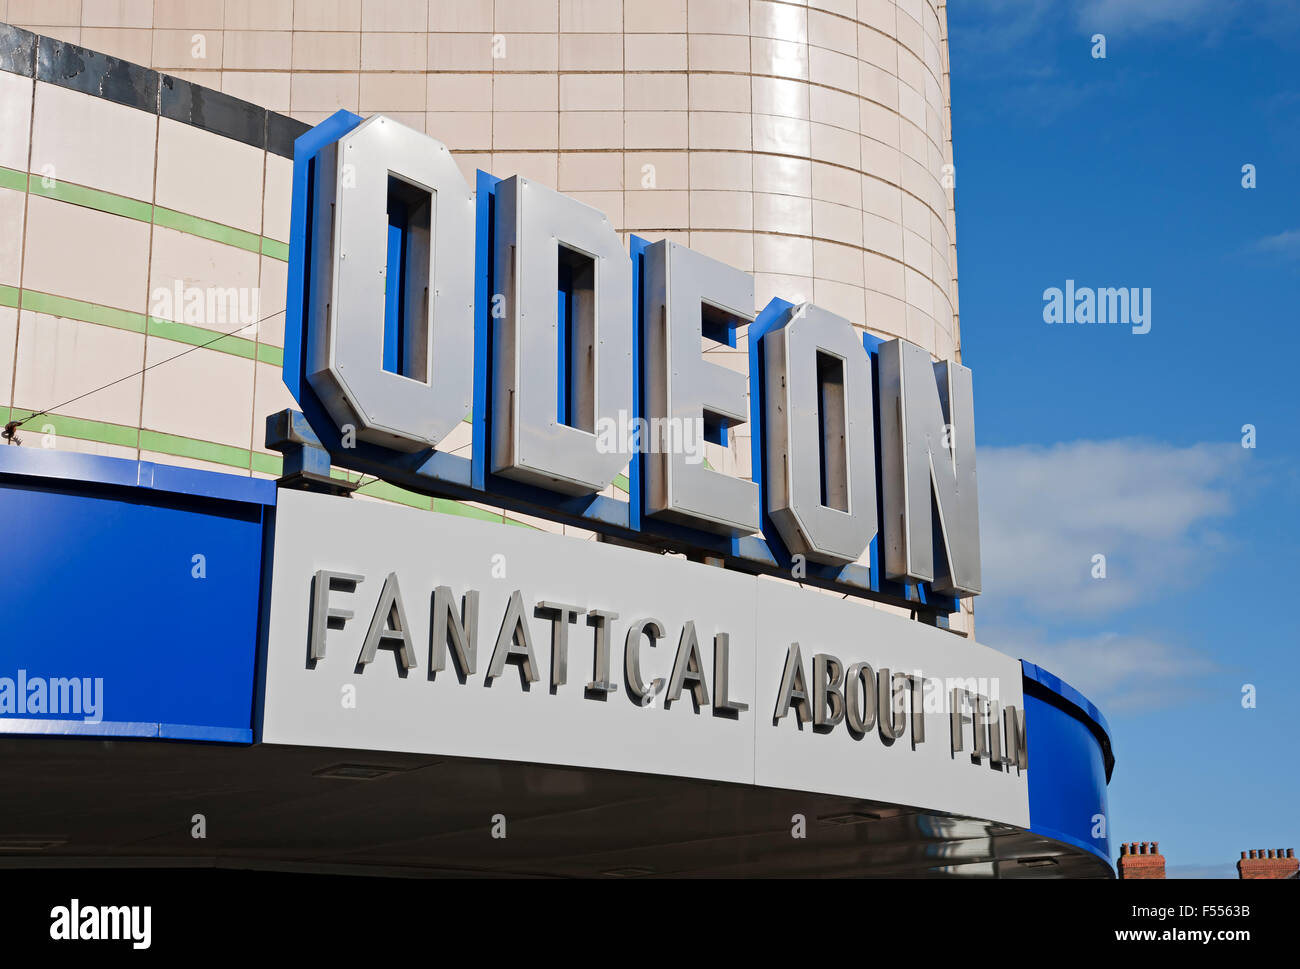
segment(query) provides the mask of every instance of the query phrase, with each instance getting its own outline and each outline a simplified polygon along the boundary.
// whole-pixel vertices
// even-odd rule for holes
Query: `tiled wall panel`
[[[811,299],[881,336],[905,336],[941,358],[960,358],[945,4],[937,0],[171,0],[6,0],[7,22],[45,35],[45,41],[0,26],[0,406],[21,417],[126,372],[147,371],[47,418],[57,432],[36,442],[274,476],[279,459],[262,446],[263,417],[293,404],[278,377],[283,334],[292,138],[339,108],[389,115],[448,144],[463,170],[526,175],[602,209],[621,233],[675,239],[754,274],[757,298]],[[224,287],[248,294],[249,319],[193,312],[159,295]],[[168,76],[88,54],[86,76],[72,77],[50,38],[91,47]],[[750,442],[742,436],[708,458],[719,468],[746,475]],[[372,484],[370,493],[436,509],[439,503]]]

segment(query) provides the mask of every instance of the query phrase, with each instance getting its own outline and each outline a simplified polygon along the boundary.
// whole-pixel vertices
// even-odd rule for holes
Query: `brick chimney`
[[[1120,856],[1118,864],[1120,879],[1165,879],[1165,857],[1159,853],[1158,842],[1133,842],[1120,845]]]
[[[1283,879],[1300,877],[1296,874],[1300,868],[1300,860],[1295,858],[1294,849],[1260,849],[1241,852],[1241,857],[1237,864],[1239,879]]]

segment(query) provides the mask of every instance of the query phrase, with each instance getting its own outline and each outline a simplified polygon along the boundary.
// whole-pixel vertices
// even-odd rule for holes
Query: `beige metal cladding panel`
[[[315,124],[337,108],[391,114],[449,144],[466,172],[481,167],[503,177],[519,172],[598,206],[621,231],[675,239],[755,274],[756,298],[811,299],[880,333],[904,336],[947,358],[956,352],[956,270],[953,192],[942,180],[952,158],[944,6],[925,0],[626,0],[307,0],[273,3],[179,0],[144,24],[73,19],[46,33],[123,30],[151,32],[150,66],[182,74],[202,68],[200,81]],[[76,141],[94,135],[97,115],[71,129],[58,123],[88,96],[37,91],[34,157],[49,158],[70,181],[161,205],[283,242],[287,235],[289,163],[199,130],[142,116],[156,136],[119,138],[113,152],[91,165]],[[147,429],[228,448],[172,455],[177,462],[215,454],[236,461],[240,449],[259,451],[262,414],[289,405],[272,364],[210,349],[194,351],[132,385]],[[149,260],[148,225],[33,197],[25,286],[141,312]],[[169,279],[212,280],[227,262],[259,274],[263,316],[283,308],[284,264],[274,259],[187,240],[168,255],[156,248],[173,231],[155,229],[155,268]],[[76,235],[101,244],[95,270],[73,274],[53,250],[56,222],[94,223]],[[13,114],[13,170],[25,169],[33,82],[5,76],[27,99]],[[156,137],[159,163],[156,184],[133,183],[143,167],[125,156]],[[35,319],[26,343],[18,339],[20,313],[4,307],[0,343],[39,349]],[[281,315],[247,335],[273,351],[284,342]],[[150,334],[140,361],[157,362],[182,346]],[[131,3],[86,4],[97,18],[133,15]],[[20,247],[7,259],[2,284],[18,286]],[[92,324],[52,328],[52,346]],[[203,63],[188,64],[198,34],[206,38]],[[181,263],[188,250],[211,254],[191,270]],[[0,358],[7,398],[14,360]],[[127,110],[104,102],[101,121]],[[739,452],[714,456],[731,471]],[[129,404],[114,421],[136,425]]]
[[[860,289],[868,316],[883,300],[902,300],[907,310],[868,319],[873,329],[921,337],[932,350],[951,347],[955,310],[954,214],[944,166],[951,163],[946,4],[937,0],[441,0],[181,0],[158,11],[148,2],[14,3],[9,20],[61,30],[152,32],[150,45],[133,35],[113,39],[148,53],[160,70],[201,69],[224,89],[315,123],[337,108],[390,115],[424,128],[455,151],[483,153],[501,176],[523,173],[607,203],[625,229],[664,233],[732,232],[735,241],[710,240],[712,251],[735,253],[739,265],[770,265],[773,235],[853,246],[863,255],[851,269],[840,255],[793,268],[776,275],[808,281],[796,295],[813,298],[813,279],[845,309],[860,305],[843,287]],[[928,281],[897,294],[894,272],[872,272],[884,258]],[[731,185],[708,175],[722,163],[695,165],[693,155],[737,157]],[[852,193],[836,178],[809,179],[808,163],[862,179]],[[925,232],[914,223],[903,236],[899,201],[927,212]],[[207,39],[203,63],[186,64],[196,33]],[[615,156],[606,168],[580,158],[599,152]],[[588,186],[573,183],[583,169],[599,179]],[[728,200],[699,193],[739,192]]]

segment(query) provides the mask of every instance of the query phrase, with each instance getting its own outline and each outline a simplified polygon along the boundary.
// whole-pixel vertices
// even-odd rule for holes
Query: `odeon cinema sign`
[[[880,341],[820,306],[775,300],[757,312],[752,276],[672,241],[622,240],[601,212],[522,176],[499,180],[481,172],[471,189],[445,146],[390,119],[339,113],[301,137],[296,147],[284,379],[304,412],[271,419],[267,440],[286,452],[286,474],[327,475],[330,462],[433,496],[480,501],[593,529],[617,543],[688,552],[748,573],[782,575],[839,591],[906,605],[928,619],[955,610],[957,598],[981,591],[971,372],[902,339]],[[745,424],[752,442],[749,478],[725,473],[703,459],[704,442],[733,447]],[[745,362],[740,331],[747,329],[748,375],[714,361]]]

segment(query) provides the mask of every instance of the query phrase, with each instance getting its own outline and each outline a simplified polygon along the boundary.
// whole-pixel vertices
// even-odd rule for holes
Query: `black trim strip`
[[[159,109],[160,116],[195,126],[256,148],[265,148],[266,110],[227,94],[202,87],[169,75],[163,75],[161,79]]]
[[[35,55],[37,35],[7,24],[0,24],[0,70],[28,77],[35,77]]]
[[[36,79],[141,110],[156,113],[159,81],[157,72],[93,51],[49,38],[37,36]]]
[[[1023,677],[1023,692],[1055,707],[1083,723],[1095,737],[1102,751],[1107,784],[1109,784],[1115,763],[1110,737],[1102,727],[1084,710],[1065,697],[1035,680],[1028,677]]]
[[[267,110],[266,117],[265,148],[268,152],[291,159],[293,158],[295,140],[310,129],[310,125],[288,116]]]
[[[311,126],[216,90],[72,44],[0,23],[0,70],[46,82],[168,118],[292,160],[294,140]]]

